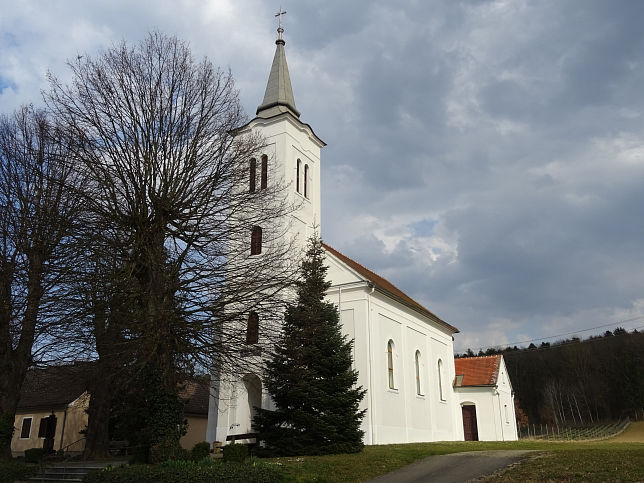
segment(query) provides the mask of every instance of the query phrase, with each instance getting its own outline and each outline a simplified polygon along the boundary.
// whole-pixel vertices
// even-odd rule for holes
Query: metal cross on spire
[[[282,15],[286,14],[287,12],[282,10],[281,5],[279,11],[274,17],[278,17],[278,40],[282,40],[282,34],[284,30],[282,27],[281,23]]]

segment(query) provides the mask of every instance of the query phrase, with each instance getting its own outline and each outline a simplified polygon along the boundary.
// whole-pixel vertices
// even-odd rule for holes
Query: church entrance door
[[[252,433],[252,422],[256,412],[256,408],[261,406],[261,397],[262,389],[261,381],[258,376],[249,374],[244,377],[243,380],[247,396],[247,401],[246,413],[248,418],[245,422],[245,433]]]
[[[478,433],[476,413],[476,409],[475,405],[462,405],[462,417],[463,421],[464,437],[465,441],[478,441]]]

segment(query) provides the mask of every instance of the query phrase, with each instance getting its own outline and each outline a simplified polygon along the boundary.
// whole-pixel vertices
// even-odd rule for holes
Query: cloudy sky
[[[481,348],[576,332],[582,336],[606,330],[582,331],[595,326],[644,328],[644,2],[636,0],[388,1],[297,1],[283,3],[286,50],[296,103],[303,117],[328,144],[322,158],[322,233],[326,242],[389,279],[458,329],[456,351]],[[252,115],[262,98],[273,54],[278,3],[255,0],[52,1],[0,0],[0,112],[8,113],[25,101],[40,104],[47,69],[64,79],[70,75],[64,61],[80,55],[95,55],[122,39],[135,43],[154,28],[189,41],[194,54],[233,71],[244,107]]]

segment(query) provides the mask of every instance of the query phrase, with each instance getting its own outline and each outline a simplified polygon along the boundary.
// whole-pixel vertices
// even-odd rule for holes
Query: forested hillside
[[[635,410],[641,414],[644,409],[644,334],[636,331],[630,333],[618,327],[614,332],[607,331],[604,335],[581,340],[576,337],[551,344],[546,342],[537,347],[533,344],[526,348],[509,347],[502,350],[490,349],[477,355],[503,354],[519,406],[528,417],[531,423],[583,424],[635,415]],[[469,350],[464,356],[475,355]]]

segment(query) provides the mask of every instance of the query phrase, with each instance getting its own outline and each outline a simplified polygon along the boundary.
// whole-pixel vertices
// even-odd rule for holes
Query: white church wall
[[[407,427],[407,438],[408,442],[426,441],[432,437],[433,425],[433,410],[432,399],[435,395],[429,375],[428,361],[430,361],[429,338],[426,332],[414,327],[406,326],[405,346],[409,349],[405,357],[410,368],[407,372],[410,383],[407,396],[407,405],[409,416],[409,423]],[[418,361],[418,381],[416,375],[417,353],[419,354]]]
[[[513,389],[508,375],[506,366],[503,358],[501,358],[497,388],[499,395],[499,403],[501,408],[502,430],[502,436],[503,440],[517,440],[518,436],[516,422],[516,415],[515,411]]]
[[[452,338],[441,327],[385,294],[375,291],[357,276],[330,256],[327,255],[328,275],[333,284],[326,298],[338,306],[342,322],[348,324],[342,329],[346,335],[355,337],[354,364],[359,373],[358,383],[368,391],[360,407],[368,409],[362,424],[366,444],[381,444],[426,441],[463,439],[459,421],[451,407],[456,402],[451,386],[453,378],[453,353]],[[387,343],[393,340],[394,389],[389,387]],[[437,371],[437,362],[439,358],[443,361],[443,392],[444,402],[440,400]],[[421,394],[417,394],[415,351],[420,353]]]
[[[357,385],[367,389],[367,393],[361,402],[359,408],[368,410],[362,421],[361,428],[364,432],[364,441],[368,444],[372,439],[370,420],[373,416],[369,411],[369,401],[370,393],[368,389],[370,385],[370,369],[369,360],[370,356],[369,343],[369,330],[367,322],[367,302],[363,286],[346,287],[332,288],[327,294],[327,300],[335,304],[338,308],[340,314],[342,326],[342,333],[354,341],[353,348],[353,366],[358,372],[358,378]]]

